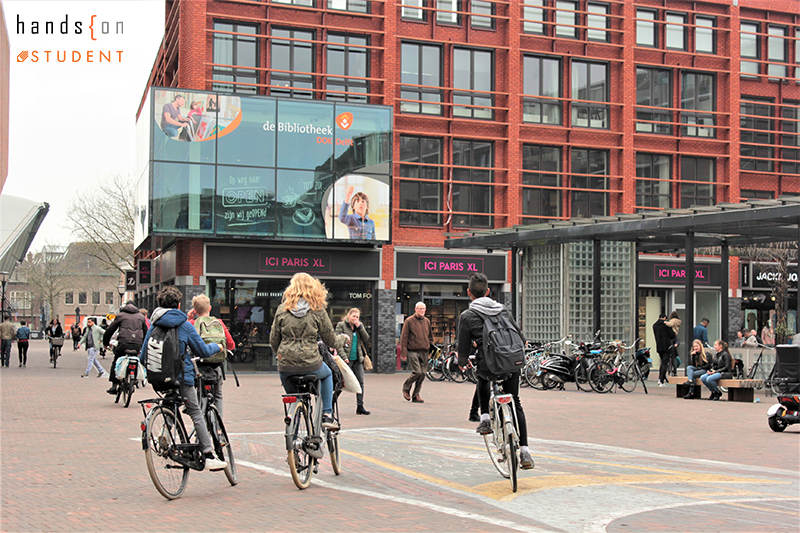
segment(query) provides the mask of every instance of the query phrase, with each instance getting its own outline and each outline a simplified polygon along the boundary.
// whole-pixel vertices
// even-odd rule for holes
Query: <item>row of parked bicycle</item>
[[[577,342],[569,335],[558,341],[543,344],[527,343],[526,348],[526,363],[522,373],[520,383],[538,390],[563,389],[566,382],[574,382],[579,390],[606,393],[618,387],[627,392],[633,392],[640,381],[646,394],[647,392],[645,381],[651,369],[650,348],[643,348],[631,353],[642,339],[637,339],[629,346],[620,341],[602,341],[599,330],[591,342]],[[467,381],[476,382],[476,372],[472,356],[466,368],[462,369],[458,366],[455,345],[438,346],[429,359],[427,377],[433,381],[449,380],[459,383]]]

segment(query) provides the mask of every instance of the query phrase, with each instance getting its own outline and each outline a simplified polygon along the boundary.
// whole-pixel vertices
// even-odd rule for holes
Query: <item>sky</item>
[[[164,32],[164,0],[108,0],[86,1],[2,0],[10,43],[9,174],[2,193],[50,204],[50,210],[31,247],[31,251],[39,251],[44,244],[66,244],[83,239],[68,232],[67,215],[70,204],[82,194],[91,194],[96,184],[116,174],[133,174],[135,151],[135,117]],[[45,35],[45,21],[53,21],[55,34]],[[39,34],[33,34],[33,22],[39,23]],[[86,60],[90,51],[92,62]]]

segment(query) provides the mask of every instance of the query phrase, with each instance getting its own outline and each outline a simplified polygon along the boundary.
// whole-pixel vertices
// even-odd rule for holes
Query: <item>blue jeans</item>
[[[689,381],[694,385],[694,380],[700,377],[708,371],[700,369],[690,365],[686,367],[686,373],[688,382]]]
[[[12,344],[12,340],[3,339],[0,343],[0,365],[5,366],[9,366],[10,354]]]
[[[323,409],[323,413],[332,413],[332,404],[333,386],[332,373],[329,367],[323,362],[320,368],[313,372],[292,372],[294,373],[279,372],[280,379],[286,393],[289,394],[296,392],[286,378],[297,375],[314,374],[320,381],[320,394],[322,401]]]
[[[166,124],[163,126],[163,130],[166,136],[171,137],[175,137],[179,133],[181,129],[177,126],[170,124]]]
[[[713,392],[718,392],[719,390],[717,383],[721,377],[721,373],[717,372],[718,373],[709,374],[707,373],[701,376],[701,382]]]

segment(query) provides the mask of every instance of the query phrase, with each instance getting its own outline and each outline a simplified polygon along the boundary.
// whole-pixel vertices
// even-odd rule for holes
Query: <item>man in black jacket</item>
[[[467,365],[474,341],[477,345],[476,361],[478,382],[477,387],[480,406],[481,420],[476,431],[483,435],[492,433],[489,411],[489,403],[491,392],[491,380],[495,377],[490,374],[486,365],[483,349],[483,315],[495,316],[501,313],[510,314],[506,307],[488,297],[489,293],[488,281],[485,274],[471,274],[467,293],[472,301],[468,309],[461,314],[458,331],[458,363],[462,368]],[[535,467],[528,448],[526,419],[519,398],[519,388],[520,372],[516,371],[510,374],[502,383],[504,393],[513,395],[520,435],[520,469],[530,469]],[[509,315],[515,327],[524,338],[519,328]]]
[[[667,382],[666,372],[667,368],[666,362],[670,356],[670,352],[675,336],[673,330],[665,324],[668,315],[662,313],[652,327],[656,343],[656,349],[662,362],[659,372],[658,386],[661,387],[665,386]]]
[[[117,340],[117,345],[114,349],[114,359],[111,366],[109,380],[112,384],[111,388],[106,391],[113,395],[117,393],[119,381],[116,377],[116,364],[119,358],[125,355],[127,349],[137,354],[141,350],[143,341],[148,330],[145,319],[133,302],[129,300],[120,310],[114,321],[107,328],[103,336],[103,346],[109,346],[114,333],[118,331]]]

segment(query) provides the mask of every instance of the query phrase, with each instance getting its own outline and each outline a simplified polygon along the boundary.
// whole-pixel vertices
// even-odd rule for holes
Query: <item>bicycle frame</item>
[[[146,438],[146,426],[152,413],[158,408],[170,410],[175,422],[190,441],[195,436],[195,430],[190,434],[186,431],[186,427],[182,417],[180,408],[184,400],[175,394],[162,397],[138,401],[145,416],[145,421],[141,423],[142,435],[142,446],[145,451],[149,448]],[[199,442],[193,442],[182,444],[171,442],[168,447],[167,455],[172,460],[181,465],[201,472],[205,465],[205,458]],[[157,404],[148,410],[147,406],[151,404]]]
[[[284,409],[286,429],[285,436],[287,451],[295,450],[307,453],[314,459],[316,469],[316,461],[323,457],[325,449],[325,443],[322,437],[322,408],[316,409],[319,399],[319,381],[304,384],[300,383],[294,386],[308,390],[292,394],[283,394],[282,398]],[[305,438],[295,440],[294,435],[290,433],[292,420],[298,403],[302,403],[310,415],[311,433]]]

